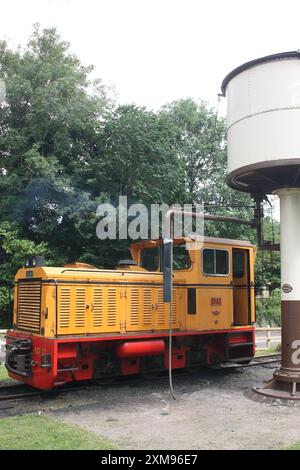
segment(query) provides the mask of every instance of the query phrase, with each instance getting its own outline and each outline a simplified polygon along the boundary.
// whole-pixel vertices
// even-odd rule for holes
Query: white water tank
[[[287,187],[300,187],[300,52],[293,51],[263,57],[247,63],[235,69],[224,78],[222,85],[223,96],[227,95],[227,128],[228,150],[228,184],[236,189],[248,192],[269,194],[276,189]]]

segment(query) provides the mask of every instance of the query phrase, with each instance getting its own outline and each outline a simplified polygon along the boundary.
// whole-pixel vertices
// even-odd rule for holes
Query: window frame
[[[203,247],[201,250],[201,259],[202,257],[201,263],[202,271],[202,275],[208,277],[227,277],[230,275],[231,271],[230,251],[227,249],[223,249],[212,247]],[[219,251],[224,251],[227,253],[228,257],[228,270],[227,274],[215,274],[217,273],[211,274],[206,274],[204,271],[204,254],[203,256],[204,250],[213,250],[214,252]],[[214,268],[216,268],[216,255],[214,255]]]

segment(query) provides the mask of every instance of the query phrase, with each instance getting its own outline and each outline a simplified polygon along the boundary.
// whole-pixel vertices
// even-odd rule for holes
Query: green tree
[[[174,143],[174,147],[180,160],[184,163],[185,173],[185,184],[191,200],[195,201],[206,193],[206,187],[213,176],[219,163],[224,146],[225,125],[223,119],[218,118],[215,111],[209,108],[205,102],[197,103],[193,100],[189,98],[173,102],[163,107],[161,114],[168,117],[170,127],[174,127],[177,131]]]
[[[77,225],[78,220],[83,221],[97,205],[91,198],[86,186],[85,172],[99,151],[97,143],[98,135],[111,105],[106,96],[105,90],[99,81],[91,82],[88,77],[93,67],[83,67],[77,58],[69,52],[69,45],[60,38],[54,28],[41,31],[37,25],[25,51],[12,51],[5,42],[0,42],[0,77],[6,81],[6,101],[0,108],[0,208],[2,219],[18,223],[20,236],[27,237],[37,243],[45,240],[53,247],[59,246],[66,257],[74,257],[82,252],[83,240]]]
[[[128,204],[137,203],[143,203],[150,209],[151,204],[183,202],[185,197],[184,169],[173,145],[176,129],[170,123],[167,117],[134,105],[123,105],[114,110],[106,120],[98,141],[101,152],[93,161],[87,172],[87,183],[91,189],[93,197],[110,202],[114,205],[118,205],[118,196],[125,195],[128,199]],[[92,238],[89,252],[97,253],[98,261],[107,266],[115,265],[120,257],[128,257],[128,241],[109,241],[101,242]]]
[[[170,122],[170,126],[176,129],[176,136],[173,145],[178,157],[184,166],[185,180],[185,199],[191,203],[202,203],[205,207],[205,211],[221,215],[237,216],[241,218],[251,218],[252,214],[251,206],[253,203],[248,195],[231,189],[226,183],[227,163],[226,143],[225,136],[226,127],[224,119],[219,117],[216,111],[204,102],[198,103],[189,98],[173,102],[163,107],[162,112]],[[251,239],[251,231],[248,227],[222,223],[206,222],[206,234],[214,236]]]
[[[8,222],[0,222],[0,242],[1,246],[0,253],[0,296],[1,326],[11,326],[11,306],[9,303],[12,299],[13,282],[12,284],[13,276],[16,272],[24,263],[24,257],[27,255],[33,255],[37,253],[46,257],[49,264],[53,264],[54,262],[59,260],[58,254],[51,250],[45,242],[38,243],[21,237],[18,228],[17,224]]]
[[[184,177],[183,166],[172,146],[175,136],[175,130],[164,116],[133,105],[119,106],[107,119],[100,137],[101,145],[105,158],[95,159],[91,167],[91,173],[94,177],[94,193],[99,195],[98,179],[101,174],[106,192],[112,196],[127,195],[133,202],[142,202],[146,204],[155,203],[172,203],[181,199],[184,192]]]
[[[281,312],[280,314],[281,296],[280,289],[275,289],[269,298],[256,298],[256,320],[258,324],[263,326],[265,325],[276,326],[280,326],[281,322]]]

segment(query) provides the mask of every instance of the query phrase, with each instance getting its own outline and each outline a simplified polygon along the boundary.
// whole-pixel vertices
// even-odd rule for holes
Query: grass
[[[260,356],[270,354],[280,353],[280,349],[279,351],[278,346],[273,346],[267,349],[262,349],[256,350],[255,356]]]
[[[289,446],[290,447],[285,447],[284,451],[285,450],[300,450],[300,442],[295,442],[295,443]]]
[[[9,380],[9,375],[8,377],[6,366],[5,368],[4,364],[0,364],[0,381],[5,381]]]
[[[112,450],[117,448],[111,442],[104,438],[100,438],[95,434],[80,428],[78,426],[66,424],[49,417],[41,415],[26,415],[24,416],[12,417],[0,419],[0,450]]]

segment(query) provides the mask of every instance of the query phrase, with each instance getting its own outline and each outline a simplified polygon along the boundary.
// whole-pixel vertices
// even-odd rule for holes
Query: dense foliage
[[[176,101],[155,112],[133,105],[117,105],[110,97],[110,93],[99,80],[91,81],[89,77],[93,67],[84,67],[76,57],[69,52],[69,45],[60,38],[55,29],[40,30],[37,25],[25,50],[11,50],[6,42],[0,42],[0,77],[6,84],[6,100],[0,104],[0,282],[11,280],[26,254],[44,254],[49,264],[59,264],[75,259],[106,267],[114,266],[119,258],[128,255],[128,241],[100,241],[96,236],[96,208],[101,201],[116,204],[119,195],[127,195],[129,202],[178,204],[202,202],[208,212],[235,215],[246,218],[252,217],[252,202],[249,196],[230,189],[226,183],[226,155],[225,122],[205,103],[187,99]],[[258,288],[268,284],[272,290],[279,285],[279,257],[259,254],[257,264]],[[206,234],[248,239],[255,242],[255,233],[247,227],[220,223],[206,223]],[[7,309],[8,299],[7,288],[1,287],[0,292],[0,306],[3,314]],[[270,232],[270,219],[266,226]]]
[[[281,321],[280,314],[280,308],[281,298],[280,289],[276,288],[272,292],[269,298],[256,298],[256,320],[259,325],[264,326],[268,325],[273,326],[279,326]]]

